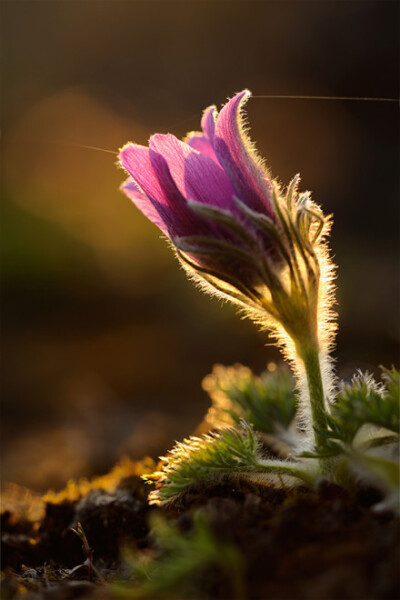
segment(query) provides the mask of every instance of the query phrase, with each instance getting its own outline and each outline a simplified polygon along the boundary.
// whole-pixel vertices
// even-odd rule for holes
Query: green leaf
[[[342,392],[338,395],[337,403],[334,407],[333,414],[341,423],[346,422],[349,426],[349,432],[354,431],[353,437],[361,426],[368,423],[399,433],[400,418],[399,391],[399,374],[393,370],[392,372],[386,371],[384,377],[387,389],[379,385],[368,375],[355,377],[351,386],[345,386]]]
[[[390,370],[386,369],[382,366],[382,378],[384,382],[385,386],[387,390],[387,396],[392,405],[397,405],[395,409],[397,416],[397,425],[399,420],[400,394],[400,376],[399,372],[394,367]],[[397,428],[397,433],[399,432]]]
[[[231,582],[230,597],[238,600],[243,598],[243,567],[241,555],[234,545],[222,542],[215,537],[203,514],[199,511],[195,514],[191,531],[184,533],[175,527],[158,514],[152,514],[150,522],[152,535],[158,550],[157,555],[151,555],[140,553],[136,555],[127,553],[125,557],[132,573],[134,584],[119,584],[113,589],[117,594],[131,598],[180,598],[191,597],[198,592],[196,588],[202,573],[211,567],[216,567],[228,575]]]
[[[231,427],[225,428],[199,438],[194,436],[176,445],[165,458],[161,458],[164,463],[161,471],[142,477],[147,481],[155,483],[158,487],[150,493],[149,500],[151,504],[159,504],[171,500],[191,486],[203,481],[216,479],[224,475],[239,476],[250,479],[256,474],[267,474],[286,475],[312,485],[314,475],[300,462],[277,460],[263,460],[258,451],[258,442],[250,426],[242,421],[242,430]],[[265,477],[268,482],[272,478]]]
[[[384,485],[388,490],[399,495],[400,485],[400,474],[398,462],[385,458],[358,453],[354,453],[352,456],[353,459],[377,477]]]
[[[212,373],[203,380],[203,387],[209,394],[212,400],[212,405],[206,418],[211,426],[230,425],[237,424],[243,419],[252,425],[256,431],[269,434],[273,434],[288,429],[293,421],[297,411],[298,401],[290,372],[286,369],[281,369],[273,373],[266,371],[259,377],[255,376],[249,369],[241,365],[236,365],[232,367],[224,367],[216,364]]]
[[[350,385],[344,385],[331,409],[331,414],[327,416],[328,428],[323,431],[318,431],[320,437],[326,440],[315,451],[313,456],[326,456],[329,450],[338,454],[345,451],[345,447],[354,445],[356,435],[361,428],[367,424],[394,432],[398,437],[400,422],[399,385],[399,373],[393,368],[391,371],[384,370],[383,379],[386,385],[379,384],[368,374],[359,374],[355,377]],[[387,436],[374,436],[373,446],[383,445],[390,443]],[[367,447],[369,442],[362,441],[362,446]],[[397,440],[392,436],[391,437],[392,442]],[[333,444],[334,439],[337,443]]]
[[[369,375],[358,374],[349,385],[344,385],[331,408],[331,414],[327,416],[327,428],[322,431],[318,430],[319,444],[313,451],[304,452],[298,457],[325,460],[334,459],[329,463],[335,472],[335,477],[341,478],[340,473],[333,465],[345,464],[349,467],[345,472],[351,472],[358,478],[370,478],[386,489],[388,495],[383,505],[397,507],[398,500],[399,470],[398,462],[391,460],[386,456],[395,443],[399,443],[399,373],[394,369],[382,371],[384,384],[379,384]],[[335,457],[343,456],[341,464]],[[366,425],[370,426],[360,431]]]

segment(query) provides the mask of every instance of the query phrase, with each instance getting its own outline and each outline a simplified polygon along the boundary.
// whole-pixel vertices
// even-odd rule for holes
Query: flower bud
[[[121,188],[135,204],[168,237],[186,270],[209,291],[216,292],[245,308],[257,320],[284,331],[294,340],[296,347],[318,344],[317,316],[321,306],[321,256],[327,265],[321,237],[330,227],[319,208],[311,201],[309,192],[297,195],[299,176],[294,177],[284,196],[271,177],[244,130],[242,111],[250,92],[245,90],[228,101],[219,114],[213,105],[203,112],[202,132],[191,132],[183,142],[172,135],[152,135],[147,148],[129,142],[120,150],[120,164],[130,175]],[[329,286],[329,268],[323,274]]]

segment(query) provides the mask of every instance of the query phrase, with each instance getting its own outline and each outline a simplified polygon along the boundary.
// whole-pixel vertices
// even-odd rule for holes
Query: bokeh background
[[[62,486],[68,478],[105,472],[124,452],[135,458],[166,451],[173,441],[193,432],[209,404],[200,384],[214,363],[243,362],[258,371],[280,357],[264,335],[236,316],[234,310],[202,295],[190,285],[157,231],[118,190],[123,174],[116,166],[116,152],[128,139],[144,144],[153,132],[171,132],[179,136],[198,127],[202,109],[248,87],[256,95],[281,94],[396,98],[398,94],[397,1],[114,0],[3,0],[3,53],[2,312],[2,478],[39,490]],[[309,189],[327,213],[335,213],[332,245],[339,272],[340,331],[336,353],[339,375],[348,379],[357,367],[377,372],[377,365],[398,364],[399,348],[398,309],[398,202],[397,152],[399,137],[398,107],[396,103],[253,99],[247,105],[252,137],[276,176],[285,184],[300,170],[303,189]]]

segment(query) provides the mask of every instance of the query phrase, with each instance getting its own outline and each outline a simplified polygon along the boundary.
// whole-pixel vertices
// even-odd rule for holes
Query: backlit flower
[[[268,263],[268,270],[282,268],[281,250],[267,226],[280,228],[273,203],[273,185],[267,171],[255,153],[243,130],[241,112],[243,104],[251,95],[246,89],[232,98],[218,114],[214,106],[205,109],[201,123],[203,132],[190,132],[184,142],[174,136],[157,134],[150,138],[148,147],[127,143],[120,152],[120,164],[130,175],[121,188],[135,204],[171,241],[177,249],[180,258],[205,275],[240,288],[253,289],[265,284],[264,263]],[[267,227],[261,227],[246,212],[265,216]]]
[[[130,175],[121,188],[134,203],[170,240],[185,268],[209,290],[213,290],[246,308],[256,320],[273,328],[278,337],[287,347],[287,333],[297,348],[318,345],[319,336],[317,318],[324,324],[331,317],[323,307],[330,292],[331,274],[321,236],[330,230],[320,210],[311,200],[309,193],[297,194],[298,175],[294,178],[283,195],[254,149],[243,127],[243,105],[252,94],[245,89],[228,101],[218,114],[215,105],[205,109],[201,123],[202,131],[189,133],[183,142],[171,134],[151,136],[148,147],[127,143],[120,151],[120,164]]]

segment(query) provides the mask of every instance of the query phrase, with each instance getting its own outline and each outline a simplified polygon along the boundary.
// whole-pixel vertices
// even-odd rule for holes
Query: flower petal
[[[179,190],[171,175],[169,167],[165,158],[150,147],[149,154],[152,167],[162,189],[167,203],[166,216],[168,223],[169,234],[171,238],[176,236],[189,235],[200,233],[205,225],[202,221],[189,207],[186,200]]]
[[[235,204],[232,199],[234,194],[234,190],[226,174],[221,167],[206,155],[196,151],[187,144],[179,140],[174,136],[157,134],[150,138],[150,149],[162,155],[166,159],[172,177],[182,195],[189,199],[226,209],[235,211]]]
[[[214,137],[215,131],[215,125],[217,114],[217,110],[215,104],[206,108],[203,112],[201,123],[201,127],[206,137],[212,142]]]
[[[209,139],[201,132],[189,132],[184,141],[191,147],[201,153],[206,155],[213,160],[218,163],[218,159],[217,158],[213,147]]]
[[[215,121],[217,112],[215,106],[210,106],[204,110],[201,122],[202,132],[197,132],[195,131],[188,133],[184,141],[194,149],[208,156],[218,163],[218,161],[213,146],[213,141],[215,130]]]
[[[174,231],[174,212],[170,207],[170,200],[165,193],[153,168],[149,148],[134,144],[128,143],[122,149],[119,156],[122,167],[127,170],[136,186],[150,202],[161,219],[160,223],[150,219],[165,233]],[[141,198],[139,207],[137,192],[134,192],[132,199],[141,211],[147,216],[146,212],[155,216],[154,212],[145,202],[144,198]]]
[[[164,221],[157,208],[157,204],[148,197],[137,185],[130,175],[121,186],[120,188],[142,213],[166,235],[168,234],[168,230]]]
[[[250,97],[251,92],[244,90],[232,98],[221,110],[217,119],[215,128],[214,147],[217,156],[222,166],[227,172],[240,199],[254,210],[261,212],[267,211],[268,215],[275,220],[275,215],[272,203],[272,186],[268,178],[268,174],[257,155],[243,129],[243,120],[240,112],[244,102]]]
[[[121,166],[129,173],[139,189],[145,193],[148,197],[162,204],[166,204],[166,199],[161,187],[152,167],[148,148],[137,144],[129,143],[120,150],[119,158]]]

